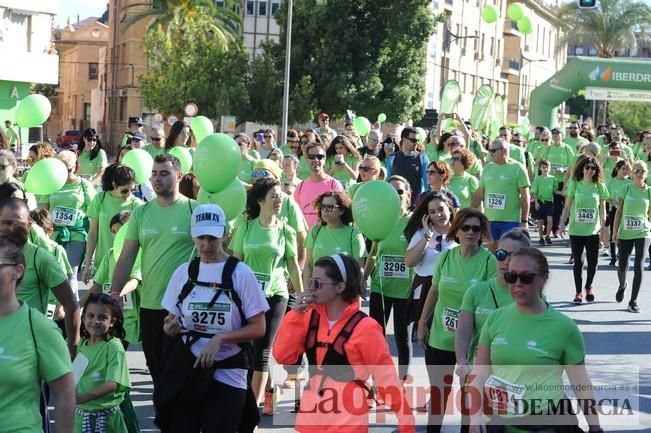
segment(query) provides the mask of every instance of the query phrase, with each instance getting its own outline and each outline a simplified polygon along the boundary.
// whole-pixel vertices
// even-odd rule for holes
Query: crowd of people
[[[64,187],[47,197],[25,192],[13,151],[0,149],[0,392],[14,398],[0,400],[0,431],[49,431],[48,404],[54,402],[57,432],[133,433],[140,430],[131,400],[126,348],[141,343],[153,384],[156,425],[164,432],[253,432],[260,415],[274,415],[280,388],[305,387],[297,406],[297,431],[367,432],[369,399],[385,404],[397,414],[400,432],[414,432],[414,415],[403,395],[386,393],[408,383],[414,340],[424,349],[431,394],[428,410],[427,432],[440,432],[450,389],[445,379],[456,370],[462,388],[475,387],[495,412],[464,415],[461,431],[486,432],[487,424],[515,425],[532,419],[518,412],[518,399],[539,398],[558,403],[568,397],[556,389],[564,369],[581,399],[594,399],[586,369],[583,338],[575,323],[547,303],[543,290],[551,270],[542,249],[569,237],[575,289],[567,298],[575,304],[613,297],[634,314],[640,311],[637,302],[651,241],[651,130],[629,140],[616,125],[590,126],[572,122],[566,131],[538,127],[531,133],[503,126],[492,141],[455,115],[457,128],[443,132],[440,123],[424,136],[408,125],[386,136],[379,125],[362,138],[348,122],[340,135],[331,127],[329,115],[321,112],[317,129],[288,131],[283,146],[272,129],[234,136],[242,157],[238,177],[248,191],[244,213],[229,221],[220,205],[196,202],[200,181],[168,152],[177,145],[193,151],[196,145],[192,128],[180,120],[167,132],[155,126],[145,136],[142,119],[133,117],[112,165],[95,129],[86,129],[77,148],[56,151],[45,142],[29,148],[28,166],[46,158],[58,158],[69,170]],[[369,240],[354,222],[353,203],[361,185],[386,180],[400,200],[399,219],[386,239]],[[317,411],[327,388],[344,401],[351,383],[361,392],[364,410],[344,415]],[[128,150],[143,148],[155,159],[149,180],[138,184],[134,170],[120,163]],[[617,270],[618,288],[594,287],[599,254],[608,254]],[[391,316],[399,364],[395,369],[385,334]],[[271,357],[289,373],[282,385],[269,368]],[[555,374],[532,375],[526,366],[555,365]],[[576,416],[548,431],[578,431]],[[601,431],[598,415],[586,413],[591,433]],[[632,253],[634,276],[629,290],[627,274]],[[302,384],[301,365],[308,364],[310,379]],[[542,381],[541,391],[529,392],[532,379]],[[368,294],[369,314],[362,313],[361,302]],[[524,350],[533,339],[539,343],[536,351]],[[534,421],[537,427],[548,425],[546,418]]]

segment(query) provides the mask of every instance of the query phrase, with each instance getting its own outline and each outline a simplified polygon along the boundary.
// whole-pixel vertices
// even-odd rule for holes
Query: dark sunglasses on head
[[[481,226],[477,225],[474,225],[464,224],[459,227],[461,231],[465,232],[472,231],[476,233],[480,233],[482,229]]]
[[[497,260],[501,262],[506,260],[512,253],[507,251],[503,249],[497,249],[495,252],[495,256]]]
[[[510,271],[504,273],[504,278],[507,283],[512,284],[516,283],[518,279],[524,284],[531,284],[537,275],[541,275],[536,273],[526,272],[518,273]]]
[[[321,154],[309,154],[308,157],[308,159],[313,160],[317,159],[319,160],[323,160],[325,157],[325,155]]]

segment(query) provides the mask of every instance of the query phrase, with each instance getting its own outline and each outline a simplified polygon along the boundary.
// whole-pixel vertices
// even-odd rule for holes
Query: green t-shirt
[[[297,256],[296,232],[288,225],[281,221],[274,227],[267,228],[260,225],[258,218],[251,220],[245,219],[238,226],[229,246],[232,251],[243,257],[243,261],[253,270],[259,285],[267,298],[277,295],[285,298],[289,297],[285,274],[288,270],[286,260]]]
[[[613,159],[613,158],[606,156],[601,162],[604,174],[604,178],[607,180],[613,178],[612,173],[617,163],[617,162],[621,160],[621,158],[617,157]]]
[[[17,290],[17,297],[25,302],[31,307],[36,309],[46,315],[50,289],[58,286],[67,280],[67,276],[56,259],[49,251],[42,247],[37,247],[28,241],[23,250],[25,258],[25,273],[21,282]]]
[[[350,186],[356,182],[356,178],[351,178],[347,170],[341,165],[336,165],[334,161],[334,157],[329,157],[326,162],[325,166],[325,170],[329,171],[336,167],[336,170],[332,173],[332,177],[339,181],[346,190]],[[347,165],[353,169],[360,164],[360,160],[350,154],[346,155],[344,159]]]
[[[588,182],[583,180],[578,182],[574,181],[570,181],[564,196],[573,198],[569,219],[569,234],[577,236],[589,236],[597,234],[601,228],[600,209],[601,211],[600,202],[609,198],[608,190],[604,184]]]
[[[459,176],[453,174],[447,187],[450,190],[458,197],[462,208],[471,207],[473,194],[479,187],[479,182],[476,177],[466,172]]]
[[[651,204],[651,187],[646,185],[641,189],[630,183],[619,191],[618,198],[623,200],[623,206],[621,219],[618,230],[619,238],[625,240],[651,237],[651,222],[649,219],[649,211]]]
[[[148,152],[151,156],[153,158],[154,158],[159,155],[166,153],[166,151],[165,147],[155,147],[153,144],[149,143],[144,146],[144,150]]]
[[[140,339],[139,313],[140,309],[140,283],[138,288],[134,291],[122,297],[123,307],[124,327],[126,334],[125,340],[133,344],[139,343]],[[112,279],[116,265],[113,248],[111,248],[104,257],[97,270],[93,278],[95,283],[99,284],[102,288],[103,293],[110,294]],[[136,260],[130,274],[130,278],[136,279],[140,281],[142,280],[140,269],[140,261]]]
[[[181,196],[174,204],[161,208],[155,200],[136,208],[133,212],[128,224],[126,239],[138,241],[141,249],[141,264],[142,278],[141,307],[147,309],[162,310],[161,302],[171,276],[177,267],[191,259],[194,246],[190,230],[192,210],[197,206],[196,201]]]
[[[558,182],[554,176],[550,175],[547,176],[539,175],[534,178],[532,183],[531,190],[532,193],[537,195],[539,202],[549,202],[553,201],[554,192],[558,190]]]
[[[79,177],[74,182],[65,184],[60,190],[46,197],[45,202],[48,204],[52,222],[54,224],[55,230],[53,237],[55,240],[59,239],[62,230],[68,230],[70,233],[69,240],[80,241],[86,241],[86,231],[83,221],[86,215],[87,210],[96,194],[95,188],[85,179]]]
[[[108,166],[108,162],[106,154],[104,150],[101,148],[96,157],[92,160],[90,160],[90,152],[83,151],[79,154],[78,159],[78,175],[86,178],[90,178],[96,175],[99,170]]]
[[[521,219],[521,208],[520,189],[530,185],[528,176],[523,165],[515,161],[508,161],[504,164],[489,163],[486,167],[479,181],[479,186],[484,189],[484,210],[486,215],[490,221],[509,222],[519,222]]]
[[[565,397],[562,374],[565,366],[576,365],[584,359],[585,354],[583,337],[572,319],[550,307],[540,314],[524,314],[518,311],[514,303],[496,311],[489,316],[481,331],[479,344],[490,348],[491,374],[485,385],[487,397],[498,396],[504,404],[500,409],[500,416],[513,416],[515,409],[514,401],[536,399],[541,402],[556,402]],[[495,388],[502,388],[497,393]],[[516,410],[522,411],[521,407]]]
[[[299,206],[293,198],[283,193],[280,213],[278,214],[279,219],[292,228],[297,234],[302,232],[307,233],[308,229],[307,224]],[[242,224],[246,224],[246,214],[242,212],[234,221],[232,228],[236,229]]]
[[[5,432],[38,433],[42,431],[42,419],[39,412],[40,380],[50,382],[58,379],[72,372],[70,356],[60,330],[55,324],[33,308],[30,315],[28,304],[22,303],[16,312],[0,317],[0,327],[4,332],[0,332],[0,346],[3,350],[0,356],[0,370],[2,374],[0,387],[0,431]]]
[[[246,158],[241,158],[239,175],[238,173],[237,177],[243,182],[248,183],[252,183],[252,173],[257,160],[247,154]]]
[[[118,212],[127,210],[132,211],[143,202],[141,200],[132,195],[125,201],[115,198],[108,192],[100,192],[95,196],[87,210],[87,214],[89,218],[98,220],[98,228],[97,241],[94,256],[94,260],[96,267],[103,260],[104,256],[113,244],[113,236],[110,229],[110,221]]]
[[[632,184],[632,180],[629,178],[619,179],[615,177],[606,180],[606,186],[611,200],[616,201],[620,195],[621,190],[627,186],[627,185]]]
[[[524,150],[520,147],[513,145],[509,145],[509,158],[515,161],[519,162],[526,167],[526,160],[524,154]],[[485,159],[487,164],[494,161],[490,153]]]
[[[249,155],[255,159],[256,160],[260,160],[260,155],[258,151],[256,149],[252,148],[249,151]]]
[[[409,296],[414,275],[413,269],[405,265],[404,258],[409,243],[406,238],[403,232],[406,225],[409,220],[410,214],[400,218],[389,236],[377,244],[376,263],[372,276],[371,287],[372,292],[382,294],[387,297],[399,299],[407,299]]]
[[[620,155],[622,155],[629,161],[634,161],[634,152],[632,148],[624,143],[619,143],[619,148],[620,146],[621,151]],[[610,146],[604,146],[600,149],[598,157],[602,160],[602,164],[604,164],[606,160],[610,159],[609,153],[611,149],[610,150]]]
[[[306,179],[309,177],[311,173],[309,160],[307,159],[305,155],[302,155],[299,159],[299,164],[297,170],[297,177],[302,180]]]
[[[540,158],[550,161],[550,173],[556,178],[559,183],[563,182],[565,173],[573,164],[576,158],[575,153],[571,147],[564,143],[558,145],[552,144],[542,147],[539,153]]]
[[[364,185],[364,182],[358,182],[349,186],[346,192],[352,200],[358,189],[363,185]]]
[[[579,136],[575,137],[572,137],[568,135],[569,136],[564,137],[563,142],[568,145],[572,149],[573,149],[576,154],[577,151],[577,143],[583,138]]]
[[[464,258],[460,254],[461,248],[454,248],[443,253],[438,259],[434,273],[432,283],[438,290],[438,298],[435,308],[433,320],[428,343],[430,347],[448,351],[454,351],[454,341],[458,323],[458,317],[464,294],[468,288],[482,281],[486,281],[496,276],[496,259],[486,248],[480,248],[474,256]]]
[[[90,411],[113,408],[122,402],[127,391],[131,388],[126,353],[120,339],[113,337],[106,341],[99,342],[88,346],[88,340],[84,339],[79,343],[77,358],[75,364],[87,360],[88,364],[80,378],[76,388],[76,393],[85,393],[91,391],[106,382],[114,382],[118,385],[116,390],[101,397],[78,405],[79,409]]]
[[[496,276],[487,281],[482,281],[471,287],[464,294],[460,309],[462,311],[466,311],[472,314],[474,319],[474,325],[473,334],[470,346],[468,350],[468,362],[472,363],[476,355],[476,350],[479,343],[479,337],[483,326],[490,314],[496,310],[514,302],[508,287],[499,285]]]
[[[354,226],[350,225],[335,229],[318,223],[311,228],[307,235],[304,247],[312,251],[312,266],[321,257],[337,254],[345,254],[355,258],[362,258],[366,256],[366,250],[363,236]]]

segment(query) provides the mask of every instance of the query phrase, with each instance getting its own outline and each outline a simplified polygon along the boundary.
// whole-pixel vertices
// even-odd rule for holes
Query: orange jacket
[[[368,415],[367,391],[353,382],[338,382],[328,377],[322,382],[323,377],[319,375],[310,377],[307,388],[301,396],[300,410],[296,418],[296,430],[302,433],[354,433],[369,432]],[[381,327],[373,318],[366,317],[357,324],[350,338],[344,345],[345,352],[357,378],[366,381],[372,375],[379,394],[397,416],[399,423],[399,431],[403,433],[415,433],[415,420],[404,394]],[[273,356],[279,364],[293,364],[304,352],[311,313],[309,309],[306,313],[289,312],[283,319],[273,347]],[[332,343],[351,316],[361,308],[357,299],[347,307],[342,317],[329,329],[326,308],[322,305],[313,305],[320,315],[317,341],[321,343]],[[318,345],[316,349],[317,360],[320,367],[328,348]]]

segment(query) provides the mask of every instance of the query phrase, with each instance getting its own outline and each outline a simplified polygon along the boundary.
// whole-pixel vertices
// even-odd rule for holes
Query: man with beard
[[[24,201],[17,198],[10,197],[0,202],[0,235],[9,236],[22,246],[25,259],[25,272],[18,291],[18,299],[46,315],[50,290],[64,309],[68,349],[73,358],[76,353],[76,347],[79,341],[80,317],[80,311],[76,298],[65,274],[54,257],[43,248],[35,245],[28,241],[28,235],[31,223],[29,217],[29,211]]]
[[[112,282],[111,295],[119,299],[119,294],[128,280],[139,249],[141,249],[141,261],[142,283],[140,316],[142,345],[148,367],[155,387],[164,364],[163,355],[166,338],[163,331],[164,317],[168,314],[161,304],[164,293],[173,272],[191,257],[194,246],[190,232],[191,214],[197,203],[179,193],[179,183],[182,176],[180,162],[175,156],[164,154],[155,157],[150,180],[157,198],[134,209],[128,227],[126,238],[120,257],[117,262]]]
[[[576,152],[578,151],[577,146],[578,142],[583,138],[578,135],[580,131],[578,122],[572,122],[569,126],[567,130],[568,134],[563,141],[567,144]]]

